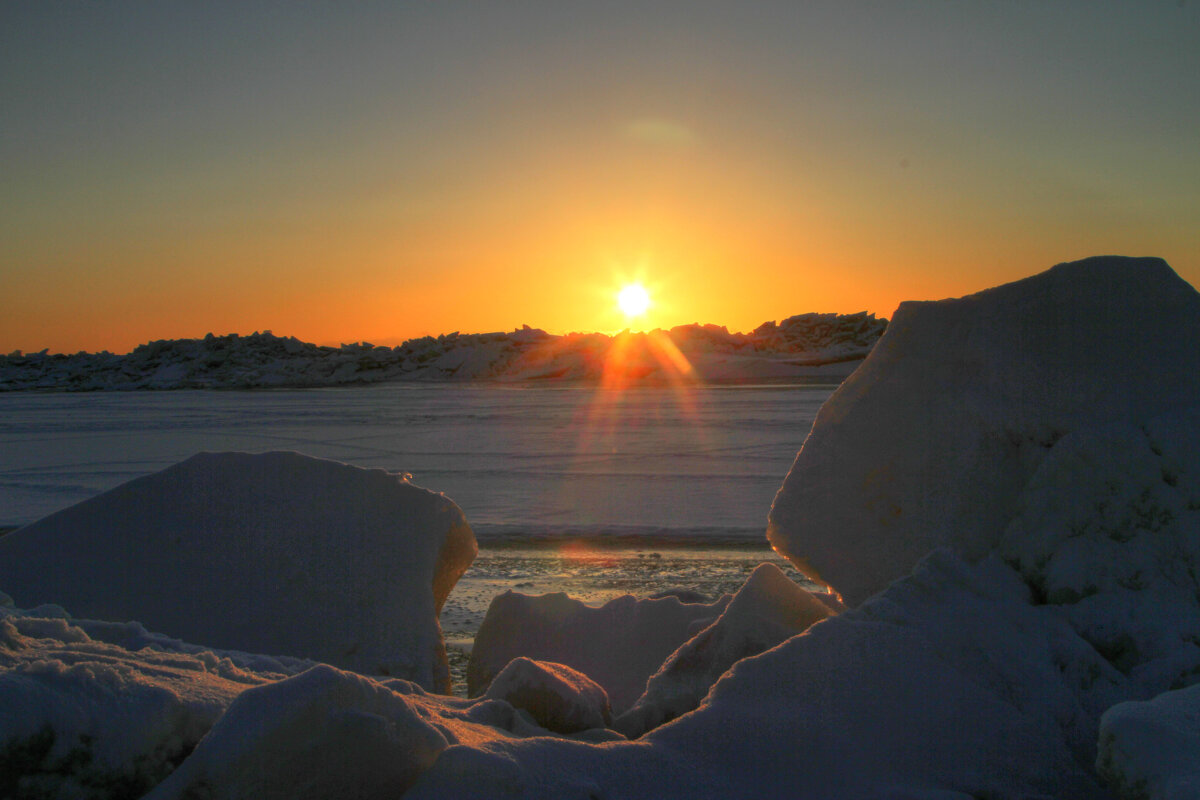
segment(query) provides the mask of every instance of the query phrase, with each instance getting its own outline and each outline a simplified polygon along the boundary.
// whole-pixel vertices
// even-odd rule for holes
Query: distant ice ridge
[[[39,389],[92,390],[306,387],[348,385],[397,380],[555,380],[668,383],[679,380],[726,382],[815,378],[841,381],[870,351],[888,323],[865,312],[854,314],[805,314],[762,325],[749,334],[731,333],[722,326],[693,324],[647,333],[553,335],[527,327],[507,333],[449,334],[410,340],[395,348],[365,342],[332,347],[318,346],[267,332],[149,342],[122,356],[107,352],[66,355],[12,353],[0,358],[0,391]]]

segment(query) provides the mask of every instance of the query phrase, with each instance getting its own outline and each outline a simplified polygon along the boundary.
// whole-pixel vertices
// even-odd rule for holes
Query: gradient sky
[[[424,2],[398,3],[102,3],[4,2],[0,7],[0,350],[127,350],[147,340],[268,329],[309,341],[394,343],[425,333],[507,330],[525,323],[555,332],[620,329],[614,296],[623,280],[641,277],[657,304],[639,328],[711,321],[741,331],[806,310],[891,313],[901,300],[958,296],[1092,254],[1161,255],[1193,285],[1200,280],[1200,2],[850,2],[825,3]]]

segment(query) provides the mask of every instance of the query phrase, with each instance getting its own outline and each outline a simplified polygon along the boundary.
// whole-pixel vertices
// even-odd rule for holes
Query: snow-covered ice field
[[[414,483],[446,494],[459,504],[484,548],[498,537],[635,534],[638,542],[653,544],[655,537],[733,539],[762,544],[769,505],[832,386],[699,387],[682,394],[668,388],[642,388],[613,393],[588,387],[510,387],[433,384],[392,384],[353,388],[228,392],[0,393],[0,526],[20,526],[203,451],[251,451],[294,450],[355,465],[412,473]]]

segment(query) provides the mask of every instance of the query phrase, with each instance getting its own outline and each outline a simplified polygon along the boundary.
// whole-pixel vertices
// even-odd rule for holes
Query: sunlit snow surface
[[[416,484],[447,494],[462,507],[481,544],[502,537],[633,534],[640,542],[665,537],[741,538],[761,543],[769,504],[832,386],[645,388],[614,392],[585,387],[510,388],[493,386],[394,384],[342,389],[208,392],[0,393],[0,527],[25,524],[138,477],[160,470],[202,451],[251,451],[294,450],[359,466],[411,472]]]

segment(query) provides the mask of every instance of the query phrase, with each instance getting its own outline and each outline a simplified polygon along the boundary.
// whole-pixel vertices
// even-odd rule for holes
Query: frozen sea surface
[[[293,450],[363,466],[410,472],[416,484],[446,493],[463,508],[482,545],[560,538],[623,539],[628,546],[655,546],[665,539],[761,543],[769,505],[832,386],[644,388],[615,392],[586,387],[527,387],[389,384],[368,387],[238,392],[0,393],[0,526],[22,525],[205,450]]]

